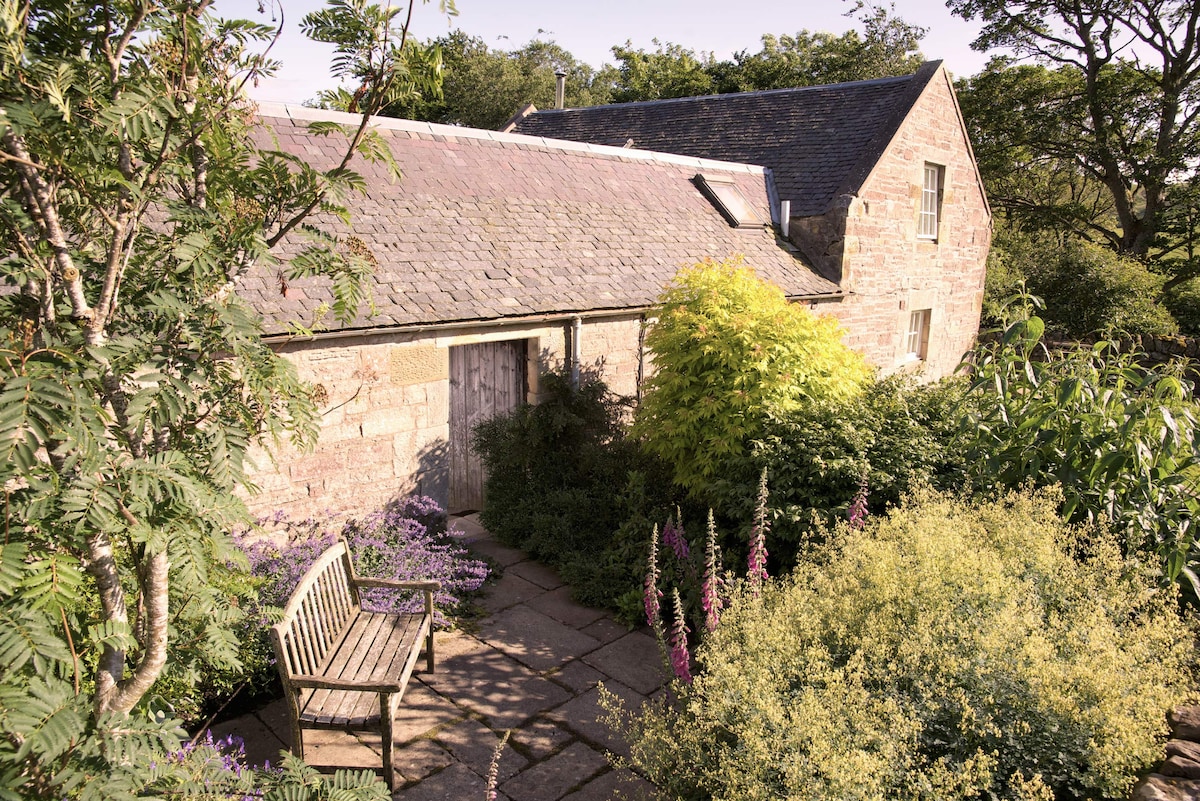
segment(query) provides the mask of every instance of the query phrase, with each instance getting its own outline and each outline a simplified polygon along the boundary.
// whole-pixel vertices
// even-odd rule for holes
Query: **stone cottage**
[[[687,152],[645,126],[640,132],[597,118],[604,142],[579,142],[576,128],[547,135],[475,130],[380,118],[376,126],[405,174],[397,184],[380,164],[356,162],[369,190],[353,201],[353,231],[333,222],[331,227],[362,239],[376,258],[372,307],[350,325],[296,336],[286,324],[317,318],[329,294],[319,281],[285,281],[262,275],[239,290],[266,318],[270,343],[295,363],[323,400],[322,433],[315,452],[260,459],[258,509],[283,508],[293,515],[362,510],[411,491],[432,495],[459,511],[482,505],[482,469],[467,445],[473,424],[537,396],[539,373],[548,366],[599,366],[613,390],[636,396],[648,368],[641,343],[654,300],[680,266],[738,255],[794,300],[841,319],[850,342],[884,370],[919,369],[931,377],[948,373],[973,341],[979,318],[990,218],[948,77],[936,63],[907,78],[727,97],[792,112],[725,107],[720,97],[609,107],[666,131],[685,131],[678,108],[715,116],[689,129],[723,142],[751,141],[746,132],[762,122],[760,151]],[[354,123],[353,116],[304,108],[262,105],[262,135],[316,165],[333,164],[342,142],[307,132],[311,120]],[[584,110],[528,113],[517,128],[539,126]]]
[[[842,292],[818,310],[835,315],[847,329],[846,342],[884,370],[919,368],[931,378],[952,372],[977,335],[991,225],[990,212],[950,78],[940,61],[933,61],[910,76],[830,85],[537,112],[531,105],[516,116],[506,130],[546,137],[609,144],[628,144],[643,149],[761,165],[769,170],[777,200],[786,205],[790,240],[821,275],[836,283]]]

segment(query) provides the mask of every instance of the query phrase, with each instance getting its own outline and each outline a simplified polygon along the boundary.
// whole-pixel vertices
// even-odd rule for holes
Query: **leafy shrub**
[[[842,344],[840,327],[832,318],[815,316],[803,307],[788,302],[780,289],[760,279],[739,260],[718,263],[709,261],[681,270],[659,299],[661,309],[645,340],[655,367],[635,419],[634,431],[644,442],[647,451],[671,465],[676,483],[701,497],[730,461],[746,452],[747,443],[760,435],[769,413],[785,415],[810,402],[847,400],[855,395],[870,372],[862,357]]]
[[[1200,279],[1192,279],[1174,288],[1164,299],[1164,303],[1178,323],[1182,334],[1193,337],[1200,336]]]
[[[1069,528],[1057,518],[1055,497],[1015,493],[981,506],[926,493],[917,499],[857,530],[842,525],[830,545],[805,560],[789,579],[736,595],[717,629],[701,643],[693,685],[675,687],[678,703],[663,700],[635,715],[615,715],[629,733],[634,763],[671,796],[692,799],[943,799],[1124,798],[1138,772],[1160,757],[1165,712],[1192,688],[1193,635],[1170,594],[1153,590],[1107,534]]]
[[[1159,302],[1165,278],[1149,271],[1143,262],[1120,256],[1107,248],[1075,239],[1050,236],[1024,238],[1010,232],[1001,239],[1006,267],[988,279],[988,291],[1002,291],[1002,297],[992,296],[984,303],[993,315],[1004,298],[1013,294],[1012,279],[1018,274],[1023,276],[1029,292],[1046,300],[1045,321],[1051,333],[1081,340],[1097,333],[1103,336],[1119,334],[1169,334],[1178,331],[1178,325],[1165,306]],[[989,260],[989,272],[996,268]]]
[[[672,508],[669,474],[654,458],[645,456],[624,434],[629,401],[612,394],[598,376],[587,377],[576,390],[562,372],[552,372],[542,376],[540,404],[522,406],[477,426],[472,443],[487,468],[486,505],[480,520],[500,541],[513,545],[558,568],[581,602],[631,611],[636,609],[636,592],[641,580],[646,536],[650,528],[651,510]]]
[[[1169,580],[1186,579],[1193,593],[1200,596],[1200,576],[1195,568],[1200,555],[1192,522],[1200,511],[1194,487],[1200,472],[1200,430],[1191,384],[1176,373],[1141,369],[1134,355],[1117,353],[1106,343],[1069,352],[1049,353],[1039,347],[1044,326],[1037,316],[1013,321],[1001,340],[978,349],[967,414],[963,417],[963,446],[969,474],[979,489],[1014,488],[1030,482],[1040,486],[1060,484],[1064,496],[1063,515],[1074,521],[1108,520],[1126,538],[1127,548],[1152,554]]]
[[[1008,243],[1016,234],[1002,229],[995,232],[987,260],[980,326],[984,329],[1002,327],[1004,322],[1004,315],[1008,300],[1023,290],[1027,278],[1016,257],[1010,257]]]
[[[730,478],[714,482],[716,504],[727,519],[748,520],[753,507],[755,479],[765,468],[770,488],[771,533],[768,545],[777,570],[791,565],[801,545],[817,531],[845,518],[861,484],[866,486],[871,511],[877,513],[896,505],[908,493],[918,486],[955,487],[961,483],[963,466],[960,450],[954,441],[958,434],[958,418],[966,385],[960,378],[922,385],[903,375],[868,382],[862,393],[846,401],[815,400],[786,414],[769,413],[760,436],[752,442],[749,454],[729,471]]]

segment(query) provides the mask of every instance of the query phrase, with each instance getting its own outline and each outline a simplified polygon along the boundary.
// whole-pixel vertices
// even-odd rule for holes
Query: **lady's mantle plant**
[[[939,495],[925,495],[886,515],[863,518],[860,529],[843,524],[822,552],[811,556],[787,579],[736,592],[718,627],[700,642],[692,684],[675,683],[677,703],[666,700],[625,720],[633,763],[670,796],[692,799],[968,799],[1125,798],[1138,773],[1161,757],[1165,709],[1187,696],[1193,686],[1194,630],[1179,614],[1174,595],[1158,587],[1103,531],[1070,529],[1057,516],[1058,497],[1015,494],[977,506]]]

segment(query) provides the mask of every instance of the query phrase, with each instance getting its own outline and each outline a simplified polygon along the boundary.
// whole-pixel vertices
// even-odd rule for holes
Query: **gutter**
[[[264,335],[261,339],[269,345],[282,345],[411,333],[439,332],[451,330],[474,330],[506,325],[562,324],[588,320],[610,319],[615,317],[644,315],[657,309],[657,304],[616,309],[600,310],[588,312],[565,312],[519,317],[506,317],[455,322],[420,323],[315,332],[310,334],[277,333]],[[844,291],[811,295],[790,295],[785,298],[792,302],[814,303],[821,301],[835,301],[847,296]]]

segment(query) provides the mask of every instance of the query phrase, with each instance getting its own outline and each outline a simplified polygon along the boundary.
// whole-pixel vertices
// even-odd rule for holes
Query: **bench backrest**
[[[346,543],[340,540],[320,555],[300,581],[285,607],[282,620],[272,627],[272,639],[279,664],[287,676],[302,674],[314,675],[319,673],[326,656],[346,624],[359,613],[360,597],[350,578],[354,575]]]

